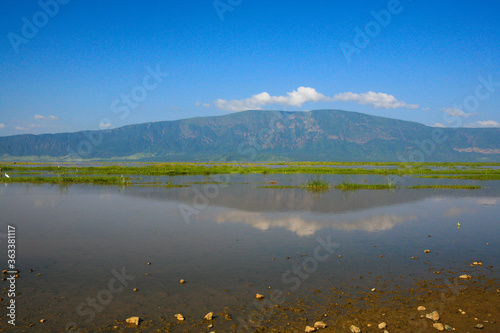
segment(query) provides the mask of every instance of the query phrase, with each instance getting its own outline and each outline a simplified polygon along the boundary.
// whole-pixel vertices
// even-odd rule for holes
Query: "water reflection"
[[[218,223],[243,223],[258,229],[265,231],[271,228],[283,228],[300,236],[306,236],[315,234],[316,232],[325,228],[332,228],[336,230],[344,230],[348,231],[359,230],[371,232],[388,230],[392,228],[396,225],[408,221],[414,220],[418,217],[414,214],[406,215],[386,214],[354,219],[345,217],[332,216],[327,214],[311,214],[293,215],[280,213],[276,214],[253,213],[242,211],[230,211],[217,214],[213,219]]]
[[[10,184],[0,188],[1,231],[9,222],[17,226],[23,275],[18,284],[25,296],[20,296],[20,313],[46,319],[46,308],[52,313],[63,313],[61,321],[80,320],[74,309],[88,297],[93,297],[109,282],[111,269],[126,267],[128,273],[137,277],[133,286],[121,294],[100,314],[94,323],[106,325],[113,321],[121,309],[127,309],[129,314],[146,313],[153,317],[180,310],[202,317],[208,312],[233,304],[242,308],[254,299],[256,290],[260,292],[271,286],[284,289],[282,275],[294,265],[300,264],[317,246],[316,237],[329,237],[341,246],[342,260],[334,253],[290,298],[306,294],[313,288],[327,289],[365,276],[362,283],[372,283],[367,275],[411,278],[431,274],[429,262],[438,269],[445,268],[463,269],[464,261],[481,260],[495,268],[485,272],[498,277],[498,246],[494,242],[500,238],[498,224],[500,191],[496,182],[484,182],[485,188],[477,191],[451,190],[410,190],[345,192],[334,190],[318,195],[301,189],[259,189],[255,183],[270,181],[266,176],[234,177],[252,184],[232,184],[219,190],[218,195],[209,198],[207,205],[198,208],[191,224],[185,223],[179,209],[180,204],[194,206],[193,198],[198,193],[204,193],[206,185],[195,185],[189,188],[157,188],[72,185],[61,191],[58,186]],[[433,251],[423,260],[410,260],[412,256],[424,256],[423,250],[429,248]],[[43,275],[24,274],[31,267]],[[180,287],[179,278],[187,279],[187,285]],[[182,181],[200,181],[195,176]],[[130,292],[136,286],[140,293]],[[283,184],[287,179],[277,179]]]

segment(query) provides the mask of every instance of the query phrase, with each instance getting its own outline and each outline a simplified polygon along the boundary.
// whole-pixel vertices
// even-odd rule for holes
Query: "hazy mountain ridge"
[[[8,159],[45,156],[56,159],[137,159],[175,161],[192,161],[211,160],[215,161],[276,160],[398,161],[406,160],[445,161],[500,161],[500,128],[448,128],[438,129],[417,123],[340,110],[316,110],[307,112],[267,111],[247,111],[220,116],[202,117],[131,125],[109,130],[54,134],[6,136],[0,138],[0,158]]]

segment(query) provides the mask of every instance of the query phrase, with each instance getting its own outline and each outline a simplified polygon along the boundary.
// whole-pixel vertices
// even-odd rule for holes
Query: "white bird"
[[[4,173],[7,178],[11,178],[10,177],[8,174]]]

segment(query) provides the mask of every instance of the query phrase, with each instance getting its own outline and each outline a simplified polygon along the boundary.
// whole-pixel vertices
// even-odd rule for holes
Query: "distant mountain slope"
[[[109,130],[57,134],[0,136],[0,159],[32,158],[75,159],[135,159],[165,161],[230,161],[295,160],[366,161],[500,161],[500,128],[435,128],[416,123],[339,110],[317,110],[308,112],[262,111],[248,111],[219,116],[205,117],[131,125]]]

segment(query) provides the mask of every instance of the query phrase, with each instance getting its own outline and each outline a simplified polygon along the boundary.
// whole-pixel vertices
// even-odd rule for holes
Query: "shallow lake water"
[[[318,193],[296,188],[272,189],[258,187],[273,180],[282,186],[303,184],[310,175],[268,175],[248,175],[171,177],[173,184],[193,183],[191,187],[171,188],[135,186],[122,187],[112,186],[74,185],[64,187],[45,185],[10,184],[0,187],[1,233],[0,244],[6,253],[5,233],[9,224],[16,227],[17,267],[21,272],[17,284],[17,324],[26,327],[31,323],[39,326],[40,319],[47,319],[44,329],[59,332],[72,325],[91,331],[136,315],[161,326],[161,321],[172,321],[176,313],[201,320],[210,311],[231,313],[234,323],[259,309],[254,297],[258,293],[275,303],[305,302],[313,307],[328,303],[328,293],[332,288],[369,290],[374,287],[388,289],[409,286],[441,269],[443,277],[479,270],[487,277],[499,277],[500,187],[498,182],[458,180],[403,178],[400,189],[344,191],[333,189]],[[478,190],[408,189],[404,187],[418,184],[463,184],[484,186]],[[353,181],[384,182],[384,176],[353,176],[348,179]],[[334,184],[344,180],[342,175],[324,175],[324,179]],[[472,261],[482,261],[485,265],[480,268],[469,268]],[[222,181],[219,185],[202,182]]]

